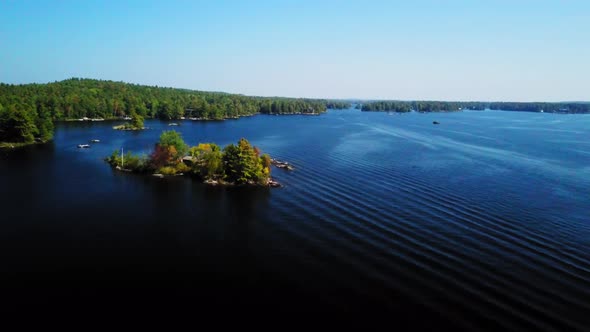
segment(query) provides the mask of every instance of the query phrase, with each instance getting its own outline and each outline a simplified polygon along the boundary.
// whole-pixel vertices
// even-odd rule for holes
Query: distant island
[[[217,92],[207,92],[191,90],[140,85],[102,80],[73,78],[67,80],[44,84],[35,84],[13,85],[0,83],[0,147],[13,147],[36,143],[46,142],[52,139],[54,127],[53,122],[66,120],[85,121],[127,119],[137,115],[144,119],[153,119],[172,120],[179,119],[202,120],[219,120],[236,118],[258,114],[321,114],[328,108],[346,108],[351,106],[346,102],[315,99],[268,97],[255,97]],[[126,130],[139,129],[138,125],[133,123],[119,128]]]
[[[208,184],[215,185],[243,185],[279,187],[278,183],[270,177],[272,160],[268,154],[262,154],[258,148],[253,146],[244,138],[240,139],[237,145],[230,144],[222,149],[215,143],[201,143],[196,146],[190,147],[185,143],[179,133],[173,130],[163,132],[150,155],[134,155],[128,152],[124,156],[120,150],[115,150],[112,155],[104,159],[112,166],[121,171],[149,174],[160,177],[179,175],[190,175]]]

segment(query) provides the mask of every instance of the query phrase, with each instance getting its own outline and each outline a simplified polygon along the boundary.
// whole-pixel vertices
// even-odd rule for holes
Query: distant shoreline
[[[454,112],[467,110],[476,111],[494,110],[501,111],[530,112],[535,113],[583,114],[590,114],[590,103],[539,103],[533,102],[529,103],[507,102],[452,102],[430,101],[372,101],[364,103],[357,104],[355,108],[365,111],[396,112],[400,113],[415,112]]]

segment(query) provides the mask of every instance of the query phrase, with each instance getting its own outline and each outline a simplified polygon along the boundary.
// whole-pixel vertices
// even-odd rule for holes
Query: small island
[[[118,130],[143,130],[147,128],[145,127],[144,126],[144,120],[142,116],[136,113],[132,113],[130,118],[130,122],[120,125],[114,126],[113,129]]]
[[[230,144],[222,149],[215,143],[201,143],[196,146],[190,147],[186,144],[178,132],[172,130],[163,132],[150,155],[134,155],[128,151],[124,156],[120,150],[114,151],[112,155],[104,159],[115,169],[128,172],[151,174],[158,177],[175,176],[183,175],[192,176],[207,184],[214,185],[243,185],[280,187],[280,184],[270,177],[271,169],[271,157],[267,154],[262,154],[258,148],[252,146],[244,137],[236,144]]]

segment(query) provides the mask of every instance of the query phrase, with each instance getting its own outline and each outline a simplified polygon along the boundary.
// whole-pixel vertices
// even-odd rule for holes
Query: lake
[[[95,306],[181,306],[188,311],[197,307],[210,313],[263,313],[297,317],[332,316],[343,321],[362,315],[396,326],[490,330],[585,330],[590,322],[590,115],[565,115],[492,111],[421,114],[370,113],[351,110],[332,110],[320,116],[258,116],[215,122],[182,121],[177,128],[156,120],[145,121],[149,129],[141,132],[114,131],[112,122],[57,124],[54,143],[12,151],[0,151],[1,208],[0,243],[3,302],[18,306],[34,304],[43,307],[64,299]],[[180,177],[162,179],[113,171],[102,159],[116,150],[150,153],[162,130],[179,130],[187,143],[210,142],[226,145],[244,137],[273,157],[290,162],[297,168],[291,172],[273,168],[273,176],[284,185],[284,189],[211,187]],[[77,144],[88,143],[90,139],[101,139],[89,149],[77,149]]]

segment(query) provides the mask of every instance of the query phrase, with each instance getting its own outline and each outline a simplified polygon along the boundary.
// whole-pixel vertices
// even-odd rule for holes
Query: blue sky
[[[541,101],[590,100],[590,1],[499,0],[491,1],[422,1],[207,1],[50,1],[0,0],[0,81],[7,83],[48,82],[73,77],[98,78],[144,84],[268,96],[425,100],[484,100]]]

